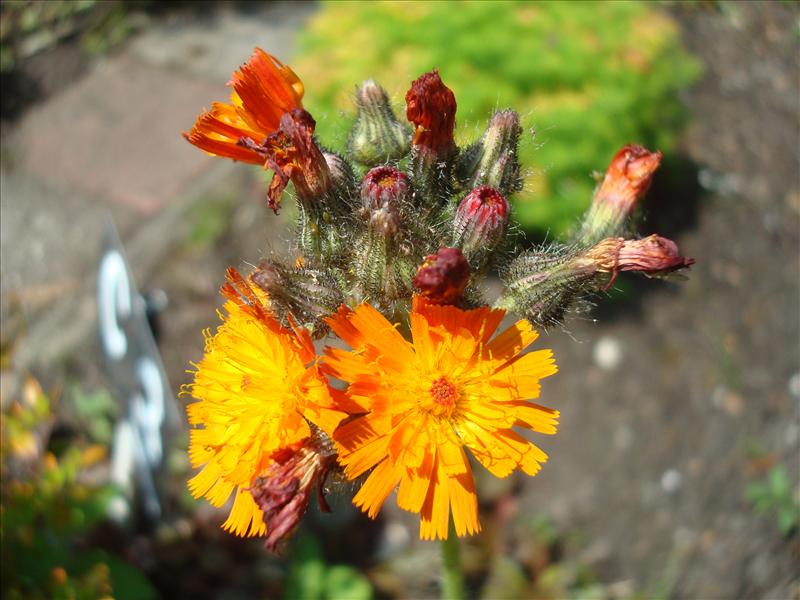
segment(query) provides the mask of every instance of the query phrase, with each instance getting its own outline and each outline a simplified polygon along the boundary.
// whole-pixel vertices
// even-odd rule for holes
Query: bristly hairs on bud
[[[270,310],[284,327],[291,328],[293,322],[308,328],[314,338],[322,338],[330,329],[324,319],[335,311],[346,299],[334,274],[329,271],[300,266],[288,267],[274,261],[264,260],[259,263],[256,269],[250,276],[250,281],[267,294]]]
[[[406,95],[406,116],[415,128],[412,140],[411,165],[411,174],[416,193],[415,202],[423,218],[436,213],[445,205],[454,188],[454,161],[458,153],[454,138],[455,119],[457,106],[454,94],[442,81],[437,70],[432,70],[413,81]]]
[[[484,185],[495,188],[505,197],[522,190],[523,184],[521,173],[521,167],[518,156],[520,139],[522,132],[518,113],[512,110],[497,111],[490,120],[481,138],[470,146],[460,154],[456,163],[456,174],[458,179],[468,190]]]
[[[410,128],[399,121],[392,109],[388,96],[383,88],[371,79],[356,87],[355,100],[357,107],[357,117],[348,139],[349,153],[356,162],[368,167],[373,167],[381,164],[399,161],[409,152],[411,133]]]

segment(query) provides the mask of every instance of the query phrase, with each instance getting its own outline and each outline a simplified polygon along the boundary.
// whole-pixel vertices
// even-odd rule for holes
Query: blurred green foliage
[[[793,493],[791,480],[784,465],[776,465],[768,472],[764,481],[751,483],[746,489],[746,496],[753,506],[754,510],[761,514],[774,514],[780,532],[785,536],[789,536],[800,528],[800,502]]]
[[[41,598],[74,599],[111,597],[145,599],[155,597],[155,592],[145,577],[138,570],[105,551],[87,544],[85,537],[106,517],[108,505],[116,492],[91,471],[105,461],[108,453],[106,445],[79,442],[65,444],[58,456],[51,451],[49,444],[55,417],[51,401],[34,380],[29,379],[23,387],[19,399],[12,401],[3,412],[0,456],[3,471],[2,490],[0,494],[0,541],[3,578],[0,587],[4,598]]]
[[[314,538],[308,535],[300,535],[295,543],[283,597],[289,600],[301,598],[305,600],[368,600],[372,598],[372,588],[368,580],[356,570],[346,565],[328,565],[325,561],[320,543]]]
[[[342,148],[352,119],[338,119],[340,111],[353,115],[352,86],[370,77],[382,83],[398,105],[398,114],[404,115],[403,97],[411,81],[425,71],[438,67],[446,84],[454,90],[458,103],[459,143],[464,144],[479,136],[487,118],[496,110],[508,107],[519,111],[527,129],[536,131],[535,142],[529,134],[522,142],[521,157],[527,172],[525,191],[516,197],[516,216],[526,228],[563,236],[588,205],[594,185],[591,172],[605,169],[614,153],[625,143],[636,142],[668,154],[676,149],[677,136],[687,117],[677,95],[699,75],[699,65],[681,46],[678,28],[668,15],[648,3],[620,2],[524,2],[330,2],[313,17],[301,41],[301,56],[291,63],[306,84],[306,106],[317,119],[321,141]]]

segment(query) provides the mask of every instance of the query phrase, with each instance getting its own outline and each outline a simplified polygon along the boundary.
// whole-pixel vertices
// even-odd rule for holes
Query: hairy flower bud
[[[355,266],[353,270],[357,284],[358,296],[365,300],[370,300],[381,306],[388,306],[410,292],[415,265],[410,255],[402,246],[406,239],[402,216],[403,206],[411,195],[408,177],[396,168],[388,166],[374,167],[364,178],[361,188],[361,212],[367,223],[366,231],[357,242]]]
[[[323,154],[329,169],[332,182],[333,182],[332,189],[335,200],[339,202],[341,210],[351,213],[354,207],[357,189],[357,180],[353,169],[349,162],[343,157],[336,153],[325,151]]]
[[[452,153],[455,148],[454,136],[455,118],[457,105],[454,94],[441,80],[438,71],[434,70],[424,74],[414,81],[406,95],[407,119],[415,125],[413,140],[414,147],[431,154],[438,158],[443,159]]]
[[[262,261],[251,275],[250,280],[268,295],[269,308],[282,325],[288,328],[292,325],[291,321],[309,328],[315,337],[322,337],[328,330],[324,318],[334,312],[344,301],[344,296],[337,282],[329,273],[319,270],[302,267],[291,268],[272,261]]]
[[[494,252],[501,247],[505,237],[510,214],[510,205],[503,195],[493,188],[486,186],[481,186],[472,190],[461,202],[456,211],[453,226],[453,246],[460,248],[475,271],[479,270],[486,265]]]
[[[420,206],[420,216],[424,219],[435,214],[436,210],[452,194],[453,160],[458,151],[454,139],[455,116],[457,107],[454,94],[441,80],[438,71],[435,70],[424,74],[414,81],[406,95],[407,118],[415,127],[412,142],[412,156],[411,173],[415,187],[419,192],[417,199]]]
[[[288,537],[294,532],[305,513],[312,493],[317,490],[320,508],[324,513],[330,510],[324,498],[323,487],[330,471],[335,467],[335,453],[328,437],[314,426],[311,436],[274,454],[265,471],[255,478],[250,487],[250,493],[263,514],[263,519],[267,529],[265,544],[270,551],[275,552],[280,542]]]
[[[397,232],[400,225],[400,218],[401,205],[408,199],[410,187],[407,176],[396,168],[388,166],[375,167],[367,173],[362,183],[361,190],[362,207],[369,220],[369,226],[371,230],[386,236],[390,236]]]
[[[549,325],[561,322],[564,316],[584,295],[608,289],[620,271],[634,271],[650,276],[661,276],[694,264],[694,259],[682,257],[675,243],[656,234],[640,240],[626,240],[622,238],[606,238],[587,250],[553,246],[536,251],[523,253],[513,261],[504,276],[505,289],[497,305],[508,310],[516,310],[536,324]]]
[[[430,301],[437,304],[458,304],[470,277],[470,266],[462,252],[456,248],[442,248],[435,254],[426,256],[424,262],[418,269],[413,281],[414,286]]]
[[[407,127],[399,121],[392,110],[388,97],[384,89],[374,81],[368,80],[357,87],[355,97],[358,110],[355,124],[349,135],[348,146],[351,155],[357,162],[366,166],[373,166],[402,158],[409,152],[410,132]]]
[[[520,174],[520,165],[518,157],[518,145],[522,131],[518,114],[511,110],[495,112],[481,138],[466,150],[459,158],[457,169],[458,178],[469,188],[487,185],[496,189],[507,196],[522,189],[522,180]]]
[[[579,241],[586,246],[604,238],[618,235],[623,232],[624,225],[639,199],[643,197],[650,185],[654,173],[660,164],[662,157],[662,152],[652,152],[639,145],[625,145],[614,157],[599,188],[595,192],[592,203],[579,234]]]

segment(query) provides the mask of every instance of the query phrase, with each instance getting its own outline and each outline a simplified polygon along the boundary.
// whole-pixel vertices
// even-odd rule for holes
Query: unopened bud
[[[321,510],[326,513],[330,510],[324,498],[322,491],[329,472],[335,467],[335,456],[330,440],[323,432],[313,427],[311,436],[274,454],[268,466],[251,484],[250,493],[254,500],[261,510],[266,529],[265,547],[275,553],[279,543],[289,537],[298,526],[307,509],[311,495],[316,489]]]
[[[341,205],[342,210],[350,213],[354,207],[354,199],[356,198],[357,186],[357,180],[353,169],[347,160],[337,153],[325,151],[323,154],[329,169],[332,182],[333,182],[332,190],[335,197]]]
[[[356,102],[358,109],[356,121],[350,133],[348,142],[350,153],[357,162],[366,166],[373,166],[402,158],[409,152],[410,132],[406,125],[399,121],[392,110],[387,94],[382,87],[372,80],[368,80],[356,89]]]
[[[415,264],[409,253],[401,248],[406,239],[401,230],[403,205],[408,202],[410,194],[410,183],[406,175],[394,167],[384,166],[374,168],[367,173],[361,185],[361,213],[367,221],[366,231],[357,242],[355,274],[359,299],[371,301],[379,306],[387,307],[410,293]]]
[[[404,173],[393,167],[387,166],[373,168],[367,174],[362,182],[361,191],[362,209],[369,219],[369,226],[371,230],[386,236],[391,236],[399,229],[401,217],[400,213],[402,204],[408,199],[410,188],[408,178]]]
[[[426,256],[424,262],[418,269],[413,281],[415,287],[430,301],[437,304],[458,304],[470,277],[470,266],[462,252],[456,248],[442,248],[435,254]]]
[[[639,145],[625,145],[614,157],[599,188],[595,192],[592,203],[579,234],[579,240],[583,245],[588,245],[606,237],[616,236],[622,233],[627,219],[632,212],[638,200],[643,197],[650,185],[654,173],[660,164],[662,157],[662,152],[652,152]]]
[[[272,261],[262,261],[250,278],[253,283],[267,294],[270,310],[285,327],[291,327],[291,320],[310,329],[314,337],[321,337],[329,330],[323,318],[334,312],[344,302],[344,296],[334,277],[324,271],[302,267],[290,268]]]
[[[406,95],[407,119],[415,125],[413,144],[416,148],[432,154],[441,160],[451,154],[455,147],[454,137],[455,117],[457,105],[454,94],[441,80],[438,71],[434,70],[424,74],[414,81]]]
[[[521,169],[518,157],[518,145],[522,131],[518,114],[510,109],[494,113],[481,138],[466,150],[459,158],[457,169],[459,179],[469,188],[487,185],[496,189],[507,196],[522,189]]]
[[[479,270],[487,264],[492,254],[503,244],[509,219],[510,205],[503,195],[495,189],[487,186],[481,186],[471,191],[461,202],[456,211],[453,227],[453,246],[460,248],[475,271]]]
[[[412,142],[412,157],[411,166],[412,180],[416,190],[420,218],[424,220],[435,219],[437,211],[446,201],[453,191],[453,160],[458,151],[454,139],[455,118],[457,105],[454,94],[441,80],[438,71],[435,70],[424,74],[414,81],[406,95],[407,118],[415,127]]]

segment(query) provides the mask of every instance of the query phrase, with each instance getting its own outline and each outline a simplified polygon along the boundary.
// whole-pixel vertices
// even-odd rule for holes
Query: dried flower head
[[[471,272],[469,264],[461,251],[456,248],[442,248],[435,254],[426,256],[413,281],[414,285],[426,299],[435,304],[458,304],[469,281]]]

